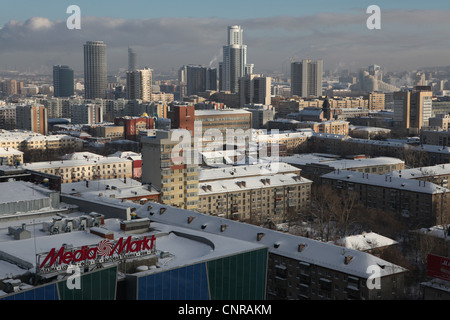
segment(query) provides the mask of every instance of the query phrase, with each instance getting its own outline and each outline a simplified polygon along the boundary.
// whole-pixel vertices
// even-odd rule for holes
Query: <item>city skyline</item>
[[[39,8],[24,7],[28,1],[12,5],[0,14],[0,70],[17,70],[23,72],[50,72],[53,65],[67,65],[80,75],[83,71],[83,44],[89,41],[104,41],[108,48],[108,75],[128,67],[127,57],[128,47],[133,48],[137,52],[139,68],[147,67],[164,72],[177,70],[181,65],[202,64],[208,67],[217,67],[222,58],[222,46],[227,41],[226,28],[232,25],[240,25],[244,31],[245,43],[248,47],[248,59],[254,66],[255,73],[281,72],[289,75],[290,61],[305,59],[324,59],[324,70],[354,70],[374,64],[380,65],[388,70],[399,71],[428,67],[450,65],[448,55],[450,44],[446,40],[450,5],[433,1],[422,4],[416,1],[395,5],[385,1],[374,3],[366,1],[342,1],[337,5],[330,1],[321,1],[306,5],[295,1],[285,0],[275,6],[267,1],[258,2],[256,7],[254,1],[246,2],[232,12],[230,8],[237,8],[232,0],[227,6],[197,1],[188,5],[174,2],[165,10],[158,4],[149,5],[139,1],[123,4],[108,6],[103,2],[93,4],[83,1],[77,1],[81,11],[81,30],[69,30],[65,23],[70,15],[66,11],[70,1],[47,1]],[[381,10],[381,30],[368,30],[366,23],[370,15],[366,11],[371,4],[378,4]],[[178,10],[170,9],[178,4]]]

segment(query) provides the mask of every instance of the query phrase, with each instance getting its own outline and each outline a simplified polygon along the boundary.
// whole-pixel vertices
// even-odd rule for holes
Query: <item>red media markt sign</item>
[[[48,253],[38,255],[39,259],[45,255],[45,257],[39,264],[40,273],[46,273],[56,271],[65,270],[70,264],[75,265],[84,266],[97,263],[114,262],[112,261],[133,257],[142,256],[154,253],[154,247],[156,238],[153,234],[150,238],[146,236],[140,239],[135,239],[131,236],[125,239],[123,237],[113,242],[105,239],[101,241],[95,246],[85,246],[75,249],[68,249],[63,245],[59,249],[53,248]]]
[[[429,254],[427,257],[427,270],[428,270],[427,274],[429,277],[438,278],[444,280],[450,281],[450,258]]]

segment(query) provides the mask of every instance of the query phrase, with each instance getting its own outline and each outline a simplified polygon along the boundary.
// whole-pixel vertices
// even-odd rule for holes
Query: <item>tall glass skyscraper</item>
[[[137,55],[133,48],[128,48],[128,71],[135,71],[137,68]]]
[[[228,44],[223,47],[223,62],[219,64],[220,74],[220,90],[235,93],[239,92],[239,78],[246,75],[247,65],[247,46],[243,44],[243,29],[239,26],[236,25],[228,27]]]
[[[72,69],[67,66],[61,65],[53,66],[53,79],[54,93],[54,97],[69,97],[74,95],[74,73],[73,69]]]
[[[106,46],[103,41],[88,41],[84,46],[84,67],[85,89],[85,99],[106,98],[107,80]]]

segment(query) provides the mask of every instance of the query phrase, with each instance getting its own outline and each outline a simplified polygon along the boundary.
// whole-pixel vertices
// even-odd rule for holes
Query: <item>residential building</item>
[[[48,120],[47,109],[42,105],[20,105],[16,106],[16,128],[19,129],[29,130],[34,132],[39,133],[44,135],[48,133]]]
[[[104,99],[106,98],[107,82],[107,69],[106,50],[106,46],[103,41],[88,41],[84,46],[84,77],[85,99],[94,99],[99,98]]]
[[[322,183],[329,185],[334,189],[339,190],[347,190],[355,192],[358,196],[360,203],[368,208],[382,210],[392,212],[396,219],[407,221],[417,227],[422,227],[434,225],[438,222],[441,215],[441,210],[450,204],[449,198],[445,196],[450,190],[427,181],[418,181],[409,179],[377,174],[355,172],[346,170],[336,170],[327,174],[321,176]]]
[[[295,154],[291,156],[281,157],[280,160],[298,168],[302,170],[302,174],[303,176],[316,182],[320,182],[320,177],[325,174],[338,170],[345,170],[364,173],[381,174],[388,174],[393,171],[398,170],[404,170],[405,166],[405,162],[400,159],[389,157],[382,157],[368,158],[364,155],[349,157],[351,156],[344,157],[328,154]]]
[[[249,74],[239,78],[239,83],[240,105],[241,108],[248,104],[254,104],[271,105],[271,77],[265,77],[261,75],[257,74]]]
[[[0,106],[0,129],[2,129],[11,130],[16,128],[16,106],[14,105],[7,105],[3,106]]]
[[[155,136],[141,138],[142,148],[142,183],[150,184],[156,188],[161,194],[161,203],[189,210],[196,210],[198,207],[198,165],[194,158],[196,155],[196,148],[193,140],[189,139],[190,143],[183,143],[180,137],[174,136],[174,131],[165,131],[157,130]]]
[[[127,85],[126,89],[127,93],[127,100],[142,100],[143,102],[147,102],[152,101],[152,70],[148,68],[132,71],[127,71]]]
[[[8,165],[15,166],[19,165],[23,163],[23,152],[20,151],[11,147],[0,147],[0,165]]]
[[[299,169],[283,163],[271,163],[260,165],[229,166],[211,169],[201,169],[199,176],[199,206],[197,211],[230,219],[248,222],[261,225],[270,220],[275,223],[285,222],[291,216],[307,210],[310,206],[312,181],[301,177]]]
[[[132,178],[133,170],[131,160],[118,157],[106,157],[95,154],[81,152],[72,154],[60,161],[41,162],[37,162],[26,164],[22,167],[25,169],[41,172],[62,177],[61,178],[61,183],[69,183],[87,180],[115,179]]]
[[[71,113],[71,124],[85,124],[90,125],[104,122],[103,121],[103,106],[95,104],[78,104],[72,106]]]

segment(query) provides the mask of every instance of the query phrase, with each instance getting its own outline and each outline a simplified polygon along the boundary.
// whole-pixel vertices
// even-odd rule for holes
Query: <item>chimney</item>
[[[353,257],[350,255],[346,256],[345,257],[345,261],[344,262],[346,265],[349,264]]]

